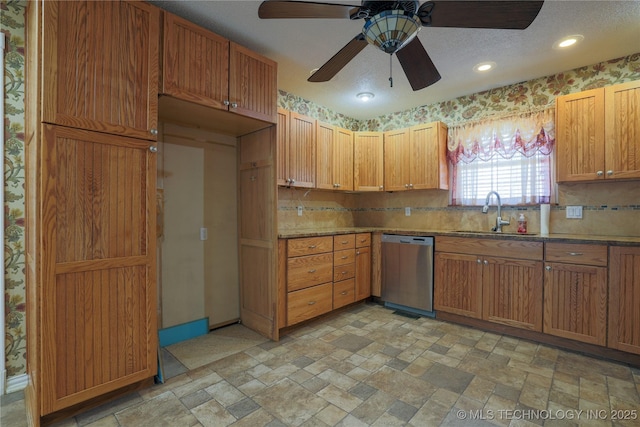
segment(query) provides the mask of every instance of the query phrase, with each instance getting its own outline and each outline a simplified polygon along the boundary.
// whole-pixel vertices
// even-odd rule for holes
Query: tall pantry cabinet
[[[85,408],[93,399],[149,383],[155,374],[157,365],[155,212],[158,63],[160,10],[143,2],[29,1],[28,91],[30,98],[27,114],[27,212],[28,384],[26,398],[31,425],[46,424]]]

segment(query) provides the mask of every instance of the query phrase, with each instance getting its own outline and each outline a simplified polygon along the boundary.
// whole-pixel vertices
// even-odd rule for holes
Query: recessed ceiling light
[[[356,95],[357,98],[363,102],[367,102],[374,98],[375,96],[373,93],[369,92],[361,92]]]
[[[555,42],[553,46],[554,49],[562,49],[570,47],[575,45],[584,39],[585,38],[581,35],[572,35],[563,38]]]
[[[495,62],[488,61],[476,64],[473,68],[474,71],[479,72],[486,72],[492,69],[496,66]]]

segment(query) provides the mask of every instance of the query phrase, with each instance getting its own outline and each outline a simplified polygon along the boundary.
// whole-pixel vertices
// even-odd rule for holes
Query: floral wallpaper
[[[3,81],[5,92],[5,115],[3,119],[3,130],[5,138],[4,167],[5,202],[4,209],[5,240],[4,244],[5,264],[4,262],[5,288],[4,302],[5,306],[5,350],[7,378],[26,373],[25,265],[24,236],[25,227],[24,160],[24,127],[25,99],[24,95],[25,39],[25,15],[27,2],[23,0],[2,0],[0,4],[2,32],[5,36],[5,55]]]
[[[4,69],[5,103],[4,131],[6,142],[4,157],[5,167],[5,274],[6,288],[4,298],[5,309],[7,377],[26,374],[25,282],[24,221],[24,107],[25,24],[26,0],[0,0],[1,28],[6,37],[5,65]],[[469,95],[443,102],[424,106],[363,121],[359,121],[331,111],[319,105],[283,91],[279,91],[278,106],[307,115],[332,124],[353,130],[385,130],[403,128],[419,123],[439,120],[452,125],[493,115],[533,109],[552,105],[556,96],[628,81],[640,80],[640,53],[550,76]]]

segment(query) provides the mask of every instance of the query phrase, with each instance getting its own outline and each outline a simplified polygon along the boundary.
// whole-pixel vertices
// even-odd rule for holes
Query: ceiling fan
[[[258,14],[261,19],[294,18],[317,18],[365,20],[363,29],[328,61],[307,79],[311,82],[320,82],[329,81],[361,51],[370,43],[391,55],[396,54],[414,92],[436,83],[441,77],[421,42],[416,35],[422,26],[431,27],[481,28],[492,29],[525,29],[533,22],[543,5],[543,1],[505,0],[469,0],[465,1],[449,0],[426,1],[420,5],[419,1],[362,1],[360,6],[306,1],[291,1],[269,0],[261,3]],[[393,82],[390,76],[391,86]]]

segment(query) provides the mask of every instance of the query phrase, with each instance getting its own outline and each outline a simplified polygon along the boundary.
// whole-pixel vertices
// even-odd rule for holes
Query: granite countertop
[[[593,243],[627,245],[640,245],[640,236],[583,235],[579,234],[558,234],[552,233],[548,235],[535,234],[499,233],[492,232],[444,230],[428,230],[380,228],[378,227],[348,227],[346,228],[297,229],[280,230],[278,234],[278,238],[291,238],[346,234],[368,232],[379,232],[393,234],[424,236],[474,237],[479,238],[504,239],[524,239],[530,241],[577,243]]]

